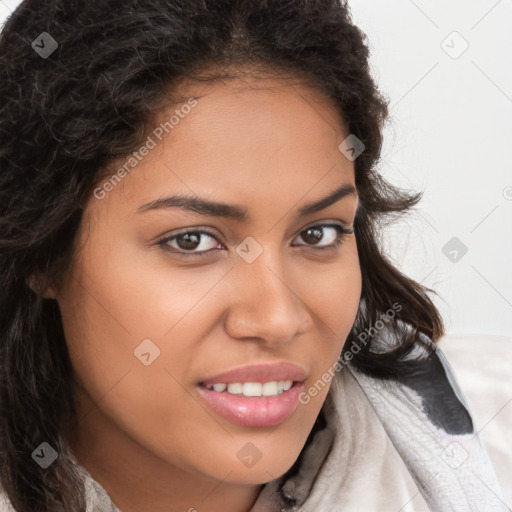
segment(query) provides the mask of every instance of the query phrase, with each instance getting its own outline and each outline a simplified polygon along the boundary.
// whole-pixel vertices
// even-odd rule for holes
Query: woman
[[[501,510],[500,491],[451,372],[434,344],[444,332],[442,321],[425,288],[399,272],[385,256],[378,242],[381,219],[409,210],[421,198],[396,189],[376,173],[388,106],[370,76],[364,35],[352,24],[348,7],[336,1],[106,0],[102,2],[25,0],[7,21],[0,39],[1,293],[1,474],[5,507],[18,511],[269,511],[398,510]]]

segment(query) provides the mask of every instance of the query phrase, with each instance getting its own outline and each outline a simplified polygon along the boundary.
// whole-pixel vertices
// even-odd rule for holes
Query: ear
[[[56,298],[57,296],[56,292],[54,288],[48,280],[47,276],[40,274],[33,274],[27,278],[26,283],[32,290],[36,294],[41,296],[44,298]]]

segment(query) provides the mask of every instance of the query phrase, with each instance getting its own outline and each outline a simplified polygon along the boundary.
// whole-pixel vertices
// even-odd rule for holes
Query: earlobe
[[[26,283],[31,289],[35,293],[45,298],[56,298],[57,295],[54,289],[48,281],[47,277],[39,274],[35,275],[33,274],[26,279]]]

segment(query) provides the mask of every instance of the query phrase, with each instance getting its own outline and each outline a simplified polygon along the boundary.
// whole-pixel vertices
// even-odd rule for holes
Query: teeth
[[[241,394],[243,390],[242,384],[240,383],[231,383],[227,385],[227,389],[228,393],[235,394]]]
[[[265,396],[270,396],[277,395],[278,393],[278,386],[276,381],[272,381],[274,382],[267,382],[262,385],[262,394]]]
[[[289,380],[285,381],[273,381],[262,383],[251,382],[239,383],[228,383],[230,384],[218,383],[206,386],[209,389],[218,392],[225,392],[238,395],[244,394],[242,395],[249,397],[274,396],[281,394],[291,388],[293,384],[293,380]]]
[[[243,388],[242,391],[244,396],[262,396],[262,384],[260,383],[253,383],[249,382],[243,384]]]

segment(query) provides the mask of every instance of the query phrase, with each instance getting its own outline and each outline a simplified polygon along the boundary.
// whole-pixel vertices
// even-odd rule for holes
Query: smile
[[[212,411],[233,423],[249,427],[269,427],[283,422],[295,411],[299,404],[298,396],[303,391],[307,373],[300,365],[282,361],[271,364],[253,364],[232,369],[216,374],[197,382],[197,390],[201,398]]]
[[[233,383],[226,384],[224,383],[219,383],[207,385],[206,388],[220,393],[227,393],[237,395],[243,395],[247,397],[276,396],[291,388],[293,384],[293,380],[286,380],[284,381],[273,381],[261,383],[257,382]]]

